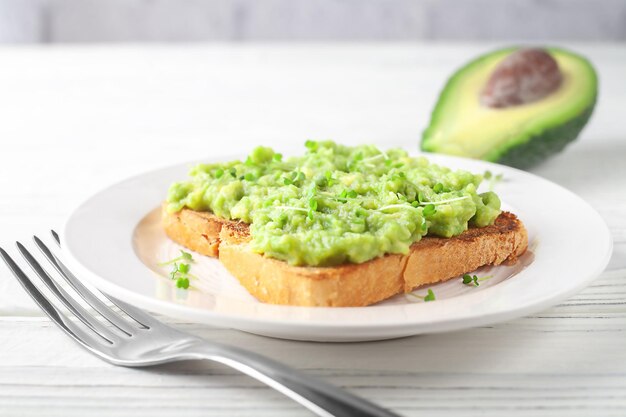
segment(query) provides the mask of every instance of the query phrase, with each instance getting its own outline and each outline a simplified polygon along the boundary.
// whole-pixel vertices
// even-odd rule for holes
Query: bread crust
[[[348,264],[330,267],[294,266],[282,261],[266,257],[251,250],[249,229],[246,223],[222,219],[210,213],[184,209],[176,213],[168,213],[164,208],[162,218],[163,226],[168,236],[178,243],[201,254],[219,258],[228,271],[254,296],[262,302],[287,305],[336,307],[343,306],[366,306],[383,300],[402,292],[410,292],[418,286],[444,281],[472,271],[482,266],[513,262],[526,251],[528,243],[527,233],[523,224],[513,213],[502,212],[493,225],[481,228],[472,228],[453,238],[425,237],[412,245],[407,255],[389,254],[361,264]]]
[[[165,205],[162,206],[162,225],[167,235],[176,242],[184,246],[201,254],[213,257],[217,257],[219,252],[219,236],[222,226],[230,221],[219,217],[209,212],[202,212],[186,209],[173,213],[168,212]]]

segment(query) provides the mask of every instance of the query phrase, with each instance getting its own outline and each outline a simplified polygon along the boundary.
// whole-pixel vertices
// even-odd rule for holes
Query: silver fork
[[[55,280],[20,242],[16,242],[17,248],[26,261],[51,292],[84,326],[71,319],[52,303],[50,298],[40,291],[4,249],[0,248],[0,255],[26,291],[51,319],[69,336],[89,352],[112,364],[129,367],[142,367],[185,360],[206,359],[227,365],[264,383],[296,401],[319,416],[349,417],[356,416],[399,417],[393,413],[339,388],[295,370],[285,365],[250,351],[205,340],[198,337],[178,330],[165,324],[144,312],[118,299],[102,294],[112,304],[116,306],[132,320],[125,318],[105,303],[93,292],[85,287],[80,281],[38,237],[34,236],[35,244],[58,273],[81,298],[99,314],[99,318],[86,309]],[[52,231],[55,240],[59,243],[58,235]]]

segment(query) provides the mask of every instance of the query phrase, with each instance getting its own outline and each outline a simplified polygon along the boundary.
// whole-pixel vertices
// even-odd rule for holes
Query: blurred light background
[[[351,41],[392,40],[421,41],[543,40],[594,41],[626,41],[626,1],[622,0],[0,0],[0,43],[149,42],[159,42],[325,40]]]

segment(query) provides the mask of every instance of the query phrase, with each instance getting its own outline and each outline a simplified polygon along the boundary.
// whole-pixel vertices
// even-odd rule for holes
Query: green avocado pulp
[[[491,224],[500,213],[500,200],[494,192],[476,193],[483,176],[464,171],[454,171],[431,163],[424,157],[411,157],[402,149],[392,149],[385,152],[368,145],[349,147],[329,141],[319,142],[307,141],[305,155],[285,159],[268,147],[255,148],[245,161],[198,165],[191,169],[188,181],[174,183],[169,190],[167,199],[169,212],[176,212],[186,207],[198,211],[210,211],[223,218],[240,220],[250,224],[253,251],[296,265],[327,266],[349,263],[361,263],[386,254],[408,254],[410,245],[428,234],[449,237],[460,234],[471,225],[481,227]]]

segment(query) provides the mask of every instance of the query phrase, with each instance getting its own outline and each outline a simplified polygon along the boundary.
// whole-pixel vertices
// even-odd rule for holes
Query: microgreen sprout
[[[186,289],[188,289],[190,284],[190,282],[188,278],[179,278],[176,280],[176,284],[177,288]]]
[[[484,179],[489,181],[489,188],[492,192],[495,186],[496,185],[503,180],[503,174],[500,174],[494,175],[491,171],[487,170],[483,175]]]
[[[189,253],[181,250],[181,256],[175,258],[171,260],[158,264],[160,266],[172,265],[172,269],[168,275],[171,279],[176,281],[177,288],[188,289],[190,285],[190,278],[197,278],[189,272],[191,268],[190,263],[185,262],[194,262],[192,255]]]
[[[464,274],[462,278],[463,282],[463,284],[468,285],[470,285],[479,286],[478,279],[479,278],[475,275],[471,276],[468,274]]]
[[[423,202],[419,201],[420,197],[418,195],[418,200],[414,201],[410,205],[404,204],[393,204],[381,207],[376,210],[380,211],[384,211],[389,209],[398,208],[409,208],[407,209],[415,208],[419,206],[424,206],[423,212],[425,216],[433,215],[437,211],[435,206],[463,200],[470,198],[469,196],[465,196],[461,197],[438,201],[428,202]]]
[[[282,161],[282,156],[284,156],[280,153],[275,153],[272,158],[274,159],[272,160],[278,162]]]
[[[178,264],[174,263],[173,265],[173,269],[171,271],[169,275],[171,279],[175,279],[176,275],[178,272]]]
[[[377,155],[363,159],[363,162],[368,162],[376,160],[382,158],[384,158],[384,156],[383,154],[379,154]]]
[[[425,206],[423,210],[423,214],[425,217],[429,217],[433,215],[437,212],[437,210],[434,204],[429,204]]]
[[[178,265],[178,272],[183,273],[181,274],[186,274],[188,273],[190,269],[190,265],[188,264],[182,263]]]
[[[422,300],[425,302],[435,301],[436,299],[435,295],[432,289],[429,288],[426,295],[420,295],[412,293],[408,293],[408,295],[409,295]]]
[[[479,282],[487,280],[493,277],[494,276],[477,277],[479,276],[475,275],[464,274],[462,278],[463,284],[467,285],[480,286]]]
[[[337,201],[344,203],[346,203],[348,198],[357,198],[359,194],[354,190],[350,189],[344,189],[338,196]]]
[[[311,151],[313,151],[317,150],[319,145],[318,142],[317,142],[310,140],[306,140],[305,145],[305,147]]]
[[[194,262],[194,260],[191,254],[182,250],[180,250],[181,255],[168,261],[162,262],[157,265],[160,266],[164,266],[177,263],[177,262],[181,261]]]
[[[377,211],[385,211],[390,209],[401,208],[399,209],[415,208],[410,205],[402,204],[391,204],[393,205],[389,205],[378,208]]]
[[[382,158],[384,158],[385,162],[386,165],[390,165],[391,162],[387,153],[382,150],[379,149],[380,154],[376,155],[363,159],[363,162],[369,161],[373,161]],[[387,163],[389,160],[389,164]]]
[[[364,159],[363,154],[360,152],[359,151],[352,159],[352,160],[347,163],[347,165],[348,171],[352,171],[356,168],[358,163]]]
[[[439,194],[440,193],[450,192],[451,191],[449,188],[445,186],[441,183],[437,183],[433,188],[433,190],[434,192]]]
[[[447,204],[451,202],[459,201],[464,200],[470,198],[469,196],[464,196],[460,197],[438,201],[434,201],[426,203],[419,203],[422,205],[436,205]]]
[[[223,169],[219,168],[215,171],[215,178],[219,179],[220,178],[222,177],[224,173]]]
[[[306,178],[305,174],[301,171],[292,171],[290,174],[284,177],[283,178],[284,185],[289,185],[297,183],[295,182],[300,182],[304,180]]]
[[[177,265],[177,270],[173,270],[170,274],[170,277],[174,280],[176,280],[176,287],[185,289],[189,288],[190,278],[198,278],[189,272],[190,270],[190,265],[182,263]]]
[[[324,175],[326,179],[326,185],[327,187],[331,187],[336,182],[335,178],[332,177],[332,172],[330,171],[326,171]]]
[[[313,218],[313,213],[317,211],[318,205],[318,203],[315,197],[311,196],[308,201],[309,209],[307,212],[307,217],[312,220]]]
[[[306,213],[308,213],[308,210],[300,207],[288,206],[281,205],[277,206],[270,207],[272,208],[284,210],[288,210],[299,211]]]

